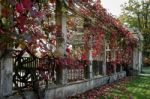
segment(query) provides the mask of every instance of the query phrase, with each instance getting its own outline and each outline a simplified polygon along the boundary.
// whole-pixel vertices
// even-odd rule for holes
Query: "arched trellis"
[[[95,52],[99,53],[98,49],[100,49],[99,46],[100,46],[102,41],[101,41],[104,37],[112,42],[114,47],[116,47],[116,40],[112,39],[115,38],[118,40],[122,40],[120,39],[119,38],[126,38],[126,37],[132,40],[132,37],[130,38],[131,33],[127,30],[123,28],[119,21],[114,18],[109,14],[106,11],[101,5],[99,0],[95,1],[91,0],[78,0],[80,1],[72,0],[55,0],[45,1],[41,0],[37,1],[27,0],[23,0],[18,2],[16,1],[13,3],[9,1],[7,2],[1,3],[4,4],[2,5],[7,7],[7,9],[3,8],[4,12],[3,11],[2,15],[7,18],[9,14],[9,5],[12,5],[13,9],[14,12],[10,12],[10,13],[14,13],[12,17],[15,21],[14,23],[17,24],[13,27],[16,28],[11,30],[8,29],[15,37],[13,39],[16,37],[21,37],[20,41],[15,40],[16,46],[18,43],[24,46],[28,46],[28,47],[34,54],[36,48],[40,47],[43,50],[40,50],[44,55],[46,51],[46,53],[50,50],[51,50],[55,49],[58,39],[58,35],[59,37],[64,35],[61,31],[62,26],[60,26],[61,24],[61,19],[60,21],[62,14],[60,13],[66,13],[68,9],[89,21],[90,22],[85,24],[85,26],[89,28],[88,29],[89,33],[84,33],[85,35],[83,36],[87,37],[85,41],[83,42],[88,42],[92,39],[91,38],[97,42],[96,45],[98,45],[97,47],[93,44],[92,48],[96,51]],[[48,23],[51,19],[51,17],[53,17],[56,16],[54,20],[56,21],[56,25]],[[12,33],[14,31],[19,33],[19,35],[15,34]],[[46,42],[50,46],[49,48],[45,46],[48,46],[44,43]],[[35,7],[36,11],[35,11],[30,8]],[[1,25],[8,26],[6,25],[8,24],[4,23]],[[5,33],[4,29],[1,29],[2,33],[4,32]],[[25,21],[19,21],[23,19]],[[117,35],[120,35],[118,39]],[[24,6],[19,6],[22,4]],[[35,20],[36,18],[40,20]],[[9,24],[8,27],[6,28],[9,28]],[[28,11],[28,13],[25,12]],[[54,14],[51,13],[56,13]],[[40,23],[39,25],[37,24]]]
[[[43,20],[44,14],[43,12],[48,10],[43,10],[47,7],[46,2],[48,1],[38,1],[34,0],[33,2],[36,6],[40,6],[42,8],[37,10],[36,14],[32,17],[28,17],[31,13],[25,13],[28,9],[28,7],[24,9],[19,9],[17,5],[24,3],[15,1],[17,3],[13,5],[14,9],[13,10],[17,10],[18,12],[14,12],[16,16],[19,13],[21,15],[15,18],[17,24],[12,29],[16,29],[15,34],[11,39],[13,39],[16,45],[21,45],[21,47],[26,47],[30,48],[31,53],[35,55],[36,48],[40,47],[43,50],[39,50],[42,52],[41,58],[48,55],[48,58],[54,55],[58,56],[51,59],[47,59],[50,61],[55,60],[55,63],[51,62],[52,68],[47,68],[50,67],[46,65],[45,66],[43,62],[48,60],[46,59],[41,60],[42,64],[37,64],[33,69],[29,65],[27,69],[25,64],[34,64],[35,59],[33,56],[30,61],[30,59],[15,59],[15,65],[19,64],[19,68],[23,67],[21,68],[25,70],[18,69],[14,75],[14,81],[17,87],[18,86],[15,81],[19,80],[18,82],[22,83],[21,87],[33,87],[34,85],[33,83],[40,79],[46,83],[48,78],[55,75],[54,72],[50,73],[54,69],[56,69],[54,65],[57,64],[60,66],[57,69],[62,70],[59,75],[67,77],[63,70],[67,68],[71,69],[68,74],[71,74],[80,72],[82,76],[80,78],[77,74],[68,80],[75,81],[79,79],[82,80],[84,79],[83,74],[86,73],[83,68],[90,69],[88,72],[92,78],[91,74],[95,71],[91,71],[91,67],[88,67],[89,65],[92,66],[92,60],[89,60],[100,53],[101,49],[106,50],[100,45],[105,46],[105,41],[112,43],[111,47],[113,50],[119,47],[121,51],[122,50],[128,50],[125,52],[130,52],[129,48],[136,44],[136,39],[133,43],[133,38],[131,33],[127,30],[123,28],[121,24],[109,14],[105,10],[100,4],[99,0],[95,3],[89,0],[84,2],[80,1],[75,1],[69,4],[69,1],[57,0],[54,2],[50,1],[52,7],[57,9],[52,11],[52,12],[55,17],[56,24],[50,24],[46,22],[48,20]],[[62,31],[65,27],[64,25],[67,23],[65,19],[65,15],[68,10],[83,18],[84,22],[83,29],[83,44],[81,44],[83,49],[76,51],[79,56],[79,52],[83,55],[79,58],[74,57],[70,57],[71,50],[67,49],[67,45],[66,34],[62,34],[69,31]],[[24,33],[28,27],[24,27],[24,25],[29,27],[29,31]],[[125,60],[131,54],[127,53],[127,57],[122,59]],[[9,32],[2,28],[1,32]],[[112,60],[113,64],[116,64],[117,57],[116,60]],[[59,51],[58,52],[59,48],[63,48],[63,52]],[[11,33],[15,30],[8,29]],[[17,41],[16,37],[22,37]],[[27,20],[27,24],[25,21],[21,21],[22,19]],[[49,14],[45,14],[45,16],[49,17]],[[23,72],[25,74],[19,74],[19,72]],[[55,81],[56,77],[51,79]],[[65,54],[69,51],[69,55]],[[26,0],[31,2],[33,0]],[[123,43],[126,45],[122,47]],[[25,0],[19,0],[22,1],[27,1]],[[22,10],[23,13],[19,11]],[[47,43],[48,45],[50,47],[47,47]],[[88,57],[91,55],[93,57]],[[19,29],[19,32],[16,30]],[[48,62],[47,64],[51,65]],[[119,38],[117,37],[119,34]],[[40,20],[33,20],[38,19]],[[111,38],[114,37],[115,39]],[[62,20],[60,20],[63,19],[63,23]]]

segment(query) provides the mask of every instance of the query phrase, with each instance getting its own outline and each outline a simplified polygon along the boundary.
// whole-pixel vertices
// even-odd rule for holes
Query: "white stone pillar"
[[[66,52],[67,38],[67,31],[66,26],[67,28],[66,24],[66,20],[67,22],[66,17],[66,12],[64,11],[62,11],[62,9],[64,5],[63,0],[56,0],[56,13],[55,11],[56,15],[55,18],[56,16],[56,25],[60,26],[61,30],[61,34],[62,33],[59,38],[63,38],[63,42],[59,42],[60,44],[58,50],[61,54],[61,56],[58,56],[64,58],[65,60],[66,56]],[[64,67],[66,66],[61,66],[64,68],[57,68],[57,72],[56,73],[57,77],[55,78],[57,78],[57,82],[62,84],[66,84],[67,82],[67,68]]]
[[[88,66],[89,70],[88,68],[89,72],[89,78],[92,79],[93,77],[93,68],[92,67],[93,63],[92,50],[90,50],[89,53],[89,58],[90,64],[88,65],[89,67]]]
[[[10,51],[7,51],[9,52],[5,54],[4,57],[3,56],[0,60],[0,99],[4,99],[2,98],[10,95],[12,95],[12,91],[13,81],[13,75],[12,77],[13,71],[13,59],[10,53]]]
[[[62,32],[62,36],[64,40],[64,42],[63,47],[64,45],[63,49],[64,47],[63,51],[64,55],[66,55],[67,39],[67,31],[66,27],[67,29],[66,23],[67,19],[66,21],[66,12],[61,12],[62,16],[61,22]],[[67,68],[63,68],[62,73],[62,84],[66,84],[67,82]],[[65,57],[66,56],[64,56],[64,57]]]
[[[120,68],[120,72],[124,71],[123,70],[123,67],[121,63]]]
[[[139,69],[139,72],[142,72],[143,61],[143,57],[142,53],[143,47],[142,41],[143,41],[142,35],[140,35],[139,46],[139,67],[138,65]]]
[[[102,58],[103,56],[103,61],[102,70],[102,74],[105,75],[106,75],[106,57],[107,59],[106,54],[106,40],[105,37],[103,41],[105,42],[103,42],[104,46],[104,52]]]
[[[138,65],[139,69],[139,72],[143,71],[142,70],[142,59],[143,61],[142,56],[142,51],[139,51],[139,67]]]
[[[117,60],[116,59],[116,49],[113,49],[112,52],[113,56],[112,54],[113,58],[113,61]],[[117,63],[113,64],[114,65],[113,70],[114,68],[114,73],[116,73],[116,68],[117,70],[116,64]]]
[[[134,70],[138,70],[139,66],[138,68],[139,64],[139,57],[138,53],[139,55],[138,50],[137,48],[134,48],[133,53],[133,68]]]

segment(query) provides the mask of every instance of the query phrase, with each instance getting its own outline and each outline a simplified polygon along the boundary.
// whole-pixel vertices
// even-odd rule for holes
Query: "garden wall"
[[[83,81],[79,81],[74,83],[69,83],[65,85],[62,85],[51,88],[50,89],[45,91],[45,95],[44,99],[66,99],[67,96],[72,96],[76,94],[84,92],[93,88],[98,87],[105,84],[115,81],[126,76],[126,72],[122,71],[124,72],[121,72],[114,74],[110,76],[97,77],[92,79],[88,79]],[[34,94],[32,93],[34,92],[25,92],[25,95],[27,99],[36,99]],[[8,98],[6,99],[22,99],[21,96],[12,96]]]

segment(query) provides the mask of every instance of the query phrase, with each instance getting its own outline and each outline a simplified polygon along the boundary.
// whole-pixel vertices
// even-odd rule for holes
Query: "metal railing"
[[[27,89],[33,88],[33,86],[37,84],[38,81],[38,86],[43,86],[54,83],[56,78],[54,77],[56,77],[55,72],[56,63],[54,58],[38,58],[24,57],[18,58],[14,57],[13,78],[13,88],[16,89],[20,88],[24,89],[29,88]]]
[[[84,69],[67,69],[67,76],[68,82],[70,82],[82,80],[85,78],[84,75]]]
[[[66,60],[58,58],[45,57],[45,58],[26,57],[14,57],[13,76],[13,89],[16,90],[20,89],[23,90],[33,90],[37,88],[38,87],[47,87],[55,84],[56,86],[58,83],[60,84],[58,80],[60,77],[62,72],[58,71],[61,69],[65,69],[64,68],[63,64],[67,70],[66,73],[67,74],[65,78],[67,78],[67,83],[79,81],[86,79],[88,79],[88,65],[86,61],[72,60]],[[102,73],[102,62],[100,61],[93,61],[93,72],[95,76],[103,74]]]

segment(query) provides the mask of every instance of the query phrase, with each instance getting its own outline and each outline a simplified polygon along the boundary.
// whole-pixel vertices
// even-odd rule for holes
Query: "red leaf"
[[[6,8],[4,8],[1,10],[2,14],[3,17],[7,17],[9,13],[9,10]]]
[[[32,5],[32,4],[31,0],[22,0],[23,7],[27,9],[31,9]]]
[[[43,17],[44,19],[44,13],[40,11],[36,13],[36,16],[42,19]]]
[[[27,19],[27,17],[25,16],[20,16],[15,20],[17,20],[17,24],[20,25],[24,25]]]
[[[52,3],[55,3],[55,0],[49,0],[51,4]]]
[[[18,28],[19,28],[21,32],[26,32],[27,30],[26,26],[25,28],[25,23],[27,19],[26,16],[21,16],[16,19]]]
[[[19,25],[18,28],[20,29],[21,33],[23,33],[27,31],[27,28],[23,25]]]
[[[82,53],[81,60],[86,60],[87,59],[87,55],[84,53],[83,55]]]
[[[16,11],[20,13],[24,12],[23,4],[21,3],[17,3],[15,7]]]
[[[66,52],[69,53],[70,53],[70,49],[68,48],[66,48]]]

